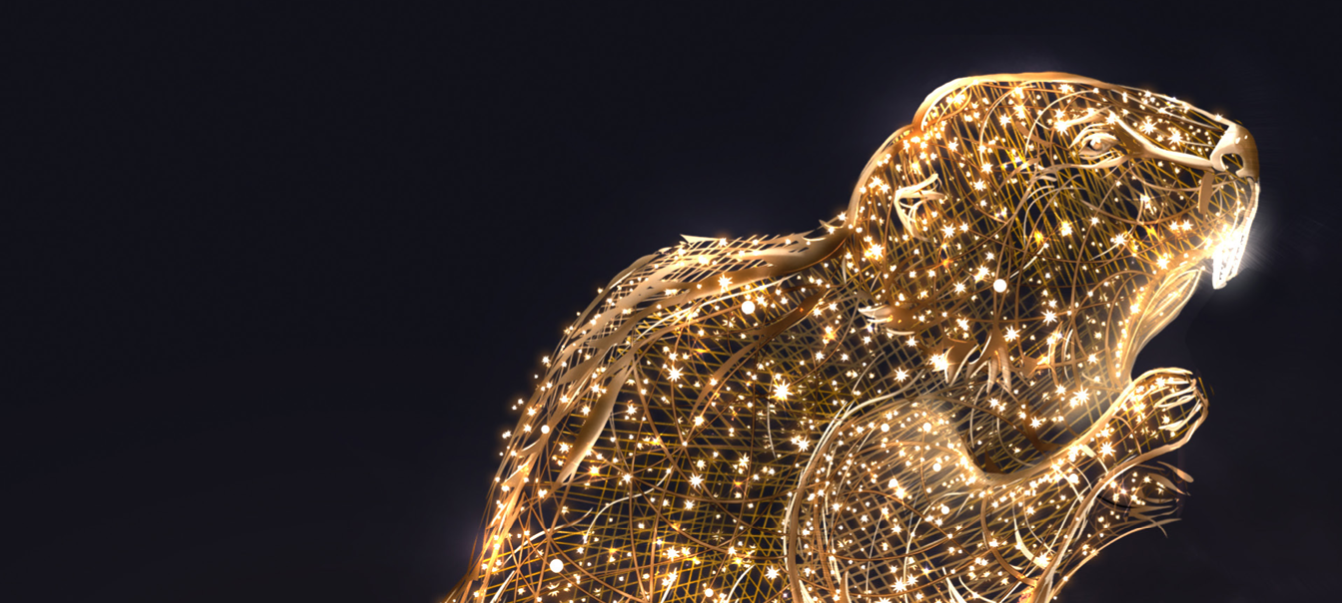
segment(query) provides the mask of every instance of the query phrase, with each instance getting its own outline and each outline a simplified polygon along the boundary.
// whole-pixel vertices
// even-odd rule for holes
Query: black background
[[[1176,460],[1197,479],[1182,522],[1120,541],[1079,574],[1060,601],[1326,601],[1338,566],[1336,362],[1337,93],[1329,15],[1303,13],[1271,26],[1252,12],[1219,10],[1183,21],[1129,13],[1136,25],[1093,29],[1099,7],[1030,12],[1015,26],[1010,6],[988,13],[951,4],[877,15],[854,7],[823,13],[768,7],[656,13],[521,7],[351,8],[317,3],[301,9],[208,3],[154,8],[50,9],[6,41],[3,134],[6,148],[3,255],[6,303],[0,427],[0,598],[10,601],[437,601],[464,571],[513,399],[526,394],[538,360],[605,281],[636,258],[690,234],[739,236],[807,230],[841,210],[866,157],[940,84],[960,76],[1055,69],[1170,94],[1242,121],[1259,140],[1264,182],[1259,215],[1241,276],[1213,295],[1208,286],[1144,354],[1138,368],[1172,365],[1196,369],[1213,389],[1211,417]],[[947,36],[954,32],[1077,32],[1070,38]]]

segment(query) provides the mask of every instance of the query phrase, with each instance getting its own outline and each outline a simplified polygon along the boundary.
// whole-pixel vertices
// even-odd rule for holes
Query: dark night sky
[[[1245,271],[1223,291],[1204,291],[1143,356],[1138,368],[1175,364],[1199,371],[1213,391],[1211,417],[1177,459],[1197,480],[1182,522],[1121,541],[1084,570],[1060,599],[1069,602],[1326,600],[1339,564],[1336,373],[1338,227],[1337,74],[1310,61],[1337,55],[1328,36],[1310,29],[1328,15],[1301,15],[1291,30],[1270,26],[1244,12],[1133,33],[1090,32],[1070,38],[935,36],[934,21],[959,18],[953,6],[881,16],[850,8],[823,15],[772,8],[730,13],[573,13],[524,9],[345,9],[325,3],[283,13],[210,2],[187,9],[50,9],[7,43],[3,92],[6,190],[0,238],[7,304],[0,385],[0,599],[8,601],[398,601],[430,603],[445,595],[464,569],[512,400],[525,393],[537,362],[600,285],[636,258],[688,234],[740,236],[806,230],[841,210],[867,157],[939,84],[965,75],[1054,69],[1163,92],[1242,120],[1259,140],[1264,185]],[[1062,12],[1017,30],[1070,32],[1092,15]]]

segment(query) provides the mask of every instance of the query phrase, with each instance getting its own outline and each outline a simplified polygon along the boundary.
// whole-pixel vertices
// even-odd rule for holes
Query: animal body
[[[1122,535],[1172,521],[1189,477],[1155,458],[1183,444],[1207,416],[1207,399],[1193,374],[1174,367],[1131,376],[1135,356],[1181,309],[1206,271],[1217,289],[1235,274],[1258,202],[1258,157],[1253,138],[1243,126],[1173,98],[1064,73],[1025,73],[957,79],[930,94],[911,122],[882,144],[863,170],[845,212],[810,233],[731,239],[691,238],[640,259],[616,277],[566,331],[510,432],[488,502],[478,555],[450,599],[453,603],[736,602],[867,603],[1049,600],[1084,562]]]

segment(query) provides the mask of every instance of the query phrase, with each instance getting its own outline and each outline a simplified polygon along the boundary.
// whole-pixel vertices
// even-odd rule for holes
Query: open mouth
[[[1247,191],[1249,197],[1248,202],[1238,204],[1236,210],[1236,218],[1233,224],[1226,227],[1221,239],[1214,249],[1212,256],[1213,263],[1212,277],[1214,290],[1223,288],[1229,280],[1238,274],[1250,231],[1258,206],[1259,183],[1253,181],[1251,190]]]

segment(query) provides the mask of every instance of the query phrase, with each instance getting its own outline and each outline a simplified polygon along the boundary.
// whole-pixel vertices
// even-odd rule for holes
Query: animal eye
[[[1119,144],[1117,138],[1107,133],[1094,133],[1082,140],[1082,152],[1086,154],[1104,153]]]

